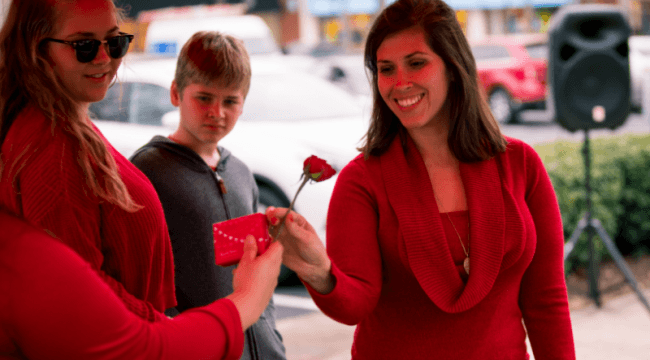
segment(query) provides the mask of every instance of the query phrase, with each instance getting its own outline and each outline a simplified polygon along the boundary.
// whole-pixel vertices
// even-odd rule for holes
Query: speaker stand
[[[577,227],[572,234],[564,249],[564,261],[568,259],[582,233],[586,231],[589,250],[588,291],[590,297],[599,309],[602,305],[598,283],[599,273],[599,260],[594,245],[594,234],[597,234],[607,250],[614,260],[616,265],[623,274],[626,280],[633,288],[641,302],[650,313],[650,304],[641,292],[632,272],[612,240],[604,229],[599,220],[592,217],[591,209],[592,205],[591,196],[590,173],[590,153],[589,130],[584,130],[585,135],[583,149],[583,153],[585,165],[586,212],[584,217],[580,220]]]

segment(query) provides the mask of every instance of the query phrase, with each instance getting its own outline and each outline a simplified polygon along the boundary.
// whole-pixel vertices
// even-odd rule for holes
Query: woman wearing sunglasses
[[[93,325],[84,333],[95,341],[92,345],[101,345],[101,334],[118,336],[105,338],[112,346],[96,347],[95,352],[126,344],[119,336],[137,335],[141,330],[168,328],[167,324],[149,328],[149,322],[176,322],[163,316],[163,311],[176,305],[171,245],[162,207],[155,191],[148,179],[110,145],[88,118],[88,105],[104,97],[134,36],[119,32],[120,12],[111,0],[13,0],[0,34],[0,209],[21,218],[62,242],[83,258],[134,316],[128,317],[129,322],[117,328],[115,322],[108,324],[93,321],[77,322],[77,317],[94,309],[98,312],[109,311],[109,299],[96,292],[89,298],[83,283],[59,277],[59,292],[78,295],[90,300],[81,306],[71,307],[72,302],[54,301],[61,294],[43,292],[37,301],[51,302],[51,317],[43,318],[43,326],[64,337],[76,325]],[[268,302],[277,282],[280,260],[277,256],[250,260],[257,270],[244,272],[240,287],[235,284],[234,298],[224,300],[210,312],[215,337],[224,332],[230,336],[214,339],[231,355],[242,352],[243,337],[242,330],[255,321]],[[20,354],[20,334],[12,332],[17,338],[4,342],[15,347],[3,348],[3,336],[9,334],[0,330],[0,354]],[[57,274],[61,270],[50,262],[24,261],[25,265],[42,263],[43,268],[26,271]],[[19,296],[20,291],[0,289],[0,307],[7,303],[7,296]],[[18,329],[24,323],[10,321],[10,329]],[[6,317],[0,315],[0,329],[4,329]],[[84,346],[68,341],[65,346]],[[13,303],[30,303],[11,298]],[[241,320],[228,322],[228,317]]]
[[[144,319],[154,321],[165,318],[163,311],[175,305],[172,252],[162,209],[152,185],[124,158],[118,154],[93,125],[88,116],[88,105],[104,97],[128,48],[132,37],[119,32],[117,8],[109,1],[21,0],[12,2],[0,36],[0,140],[2,152],[2,183],[0,187],[0,206],[40,227],[72,248],[98,272],[132,312]]]

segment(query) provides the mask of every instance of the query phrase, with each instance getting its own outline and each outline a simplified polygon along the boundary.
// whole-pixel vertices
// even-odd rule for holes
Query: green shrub
[[[620,159],[618,164],[621,170],[624,183],[620,198],[620,202],[622,209],[622,215],[618,218],[619,230],[616,239],[618,247],[624,254],[642,251],[648,252],[650,248],[650,151],[646,150],[641,152],[639,156]]]
[[[615,242],[624,255],[648,252],[650,232],[650,136],[627,135],[614,137],[590,139],[591,165],[592,217],[600,220],[605,230]],[[567,242],[586,212],[585,167],[582,142],[558,141],[534,146],[545,165],[556,192],[562,216],[565,238]],[[586,233],[583,232],[568,261],[567,270],[588,263],[589,255]],[[596,248],[598,256],[609,256],[601,241],[595,240]]]

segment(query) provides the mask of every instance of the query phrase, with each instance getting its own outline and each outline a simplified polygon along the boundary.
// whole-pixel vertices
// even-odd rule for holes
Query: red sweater
[[[337,283],[331,293],[324,296],[309,288],[310,293],[322,311],[335,320],[350,325],[357,324],[352,352],[353,359],[443,359],[527,359],[525,339],[528,333],[536,360],[555,359],[575,359],[563,266],[563,233],[558,204],[550,181],[541,161],[532,148],[518,140],[510,139],[507,151],[490,160],[471,164],[461,163],[460,170],[469,208],[471,270],[466,284],[460,275],[462,258],[460,243],[453,249],[448,245],[458,243],[457,237],[448,242],[425,166],[413,142],[409,137],[406,156],[398,138],[384,155],[366,160],[360,155],[340,172],[330,203],[327,232],[327,251],[333,262],[332,273]]]
[[[76,359],[171,359],[239,359],[243,350],[243,333],[238,311],[230,300],[223,299],[204,307],[186,311],[172,320],[166,319],[153,323],[143,320],[127,310],[124,304],[90,266],[71,249],[25,223],[0,211],[0,310],[0,359]]]
[[[38,110],[27,108],[15,119],[2,145],[1,159],[4,165],[0,186],[0,207],[6,209],[49,233],[70,247],[89,263],[124,302],[129,310],[142,318],[153,321],[164,318],[163,311],[175,305],[173,261],[170,241],[162,207],[154,188],[146,177],[106,141],[106,145],[117,163],[121,177],[136,203],[144,208],[132,214],[96,197],[86,183],[85,176],[78,162],[78,146],[73,138],[59,126],[52,129],[50,121]],[[71,291],[67,286],[60,291]]]

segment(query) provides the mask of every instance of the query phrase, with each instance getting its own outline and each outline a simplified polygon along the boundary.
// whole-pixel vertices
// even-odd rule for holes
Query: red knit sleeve
[[[564,262],[563,255],[564,243],[563,230],[558,203],[551,182],[539,156],[528,146],[524,144],[524,152],[526,175],[526,200],[535,224],[537,239],[534,257],[522,279],[520,294],[520,305],[533,352],[536,360],[553,359],[575,359],[575,353],[564,272]]]
[[[320,294],[308,286],[311,295],[317,305],[326,315],[339,322],[350,325],[357,324],[374,309],[378,301],[382,284],[382,263],[377,235],[378,217],[374,197],[369,185],[371,177],[366,170],[360,157],[343,168],[338,177],[330,202],[327,219],[327,251],[333,263],[331,272],[336,281],[335,289],[327,295]]]
[[[173,319],[165,319],[159,322],[151,323],[139,318],[125,308],[124,304],[115,294],[78,255],[63,245],[46,237],[39,238],[32,233],[23,239],[17,239],[9,261],[6,255],[0,255],[4,270],[9,269],[0,283],[9,282],[7,286],[13,290],[1,296],[9,298],[10,307],[4,309],[9,315],[2,328],[12,329],[10,339],[27,359],[237,359],[242,355],[244,338],[238,312],[231,300],[223,299],[204,307],[185,312]]]

